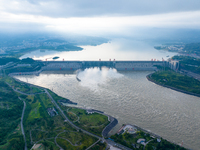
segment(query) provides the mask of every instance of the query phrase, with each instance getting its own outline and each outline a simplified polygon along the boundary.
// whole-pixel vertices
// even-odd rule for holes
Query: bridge
[[[119,71],[129,71],[138,70],[145,71],[149,70],[150,71],[155,70],[157,69],[156,65],[163,66],[168,66],[168,62],[164,61],[45,61],[43,62],[45,66],[41,69],[46,70],[74,70],[90,68],[98,67],[100,68],[105,67],[110,68],[114,68]]]

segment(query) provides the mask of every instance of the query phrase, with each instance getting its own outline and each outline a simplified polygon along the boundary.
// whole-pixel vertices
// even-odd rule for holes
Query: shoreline
[[[92,109],[94,112],[102,114],[108,116],[112,118],[112,121],[103,129],[102,133],[103,137],[107,137],[109,132],[118,124],[118,120],[115,118],[111,116],[106,114],[103,112],[96,110]],[[140,130],[141,130],[152,135],[153,135],[158,138],[162,138],[163,137],[156,134],[151,131],[149,131],[134,124],[133,126],[134,126]],[[20,80],[16,78],[11,75],[8,75],[12,78],[18,81],[18,82],[22,82],[26,84],[27,84],[40,88],[45,89],[49,89],[41,86],[40,86],[25,82]],[[161,86],[169,88],[174,90],[175,88],[168,86],[167,86],[160,84],[157,82],[151,79],[150,79],[149,75],[150,77],[153,73],[150,74],[145,77],[150,81],[158,85],[162,85]],[[171,141],[165,138],[164,139],[171,143],[178,145],[180,144]],[[84,108],[78,108],[81,109],[86,109]],[[177,92],[178,90],[178,89],[176,90]],[[179,91],[180,93],[181,91],[181,90]],[[73,106],[68,106],[71,107]],[[185,93],[184,91],[183,93]],[[67,104],[69,104],[68,102]],[[200,98],[200,95],[199,96]]]
[[[188,91],[183,90],[170,86],[162,84],[161,84],[158,82],[152,79],[151,76],[153,73],[150,74],[146,76],[147,80],[152,82],[163,87],[170,88],[168,89],[174,90],[178,92],[179,92],[190,95],[200,97],[200,94],[193,93]]]
[[[98,110],[92,109],[90,109],[91,111],[107,116],[110,121],[110,123],[103,129],[102,134],[103,137],[108,137],[108,133],[118,124],[118,120],[114,117],[104,113],[104,112]],[[35,87],[44,89],[52,91],[50,89],[40,86],[25,82],[15,78],[12,76],[10,76],[10,77],[19,82],[21,82],[32,86],[36,86]],[[77,105],[79,103],[76,103],[68,99],[66,99],[70,101],[65,103],[69,104]],[[81,107],[77,107],[73,106],[76,108],[83,109],[87,111],[89,109],[86,109]],[[62,102],[58,102],[62,105],[63,105]],[[70,107],[74,107],[72,106],[67,106]],[[62,97],[65,99],[67,98]],[[52,92],[54,93],[53,90]]]

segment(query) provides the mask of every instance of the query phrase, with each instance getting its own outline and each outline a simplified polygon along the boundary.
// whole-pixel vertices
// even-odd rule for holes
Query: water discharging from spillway
[[[97,91],[99,86],[106,84],[109,79],[113,79],[123,77],[123,74],[118,73],[116,69],[103,67],[101,68],[96,67],[94,68],[88,68],[82,71],[79,71],[77,74],[77,78],[81,81],[80,84],[81,86],[89,88],[90,90],[94,90]]]

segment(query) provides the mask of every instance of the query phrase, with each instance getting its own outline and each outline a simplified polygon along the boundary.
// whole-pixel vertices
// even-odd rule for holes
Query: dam
[[[105,67],[110,68],[114,68],[119,71],[150,71],[155,70],[158,68],[155,66],[169,66],[169,63],[165,61],[43,61],[44,67],[41,69],[45,71],[56,70],[76,70],[81,69],[83,70],[87,68],[91,68],[98,67],[100,68]]]

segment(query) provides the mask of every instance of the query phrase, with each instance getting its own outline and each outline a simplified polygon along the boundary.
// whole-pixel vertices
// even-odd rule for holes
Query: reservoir
[[[119,122],[118,126],[111,132],[113,133],[119,129],[122,124],[134,124],[161,136],[166,139],[179,144],[183,142],[184,147],[195,149],[199,149],[200,145],[199,138],[200,140],[200,98],[182,93],[154,84],[146,79],[146,75],[153,73],[150,71],[124,71],[118,72],[113,69],[108,69],[90,68],[81,72],[77,75],[81,82],[77,81],[75,72],[66,72],[62,71],[52,72],[43,72],[38,76],[29,75],[25,76],[14,76],[23,81],[48,88],[52,90],[59,95],[69,99],[74,102],[78,103],[78,106],[97,109],[117,118]]]
[[[99,61],[100,58],[103,61],[113,60],[120,61],[132,60],[137,61],[143,60],[144,61],[150,61],[151,59],[162,60],[162,58],[166,60],[167,59],[173,56],[178,53],[167,52],[167,51],[153,49],[155,45],[159,45],[161,44],[151,42],[147,42],[129,39],[124,39],[120,38],[122,39],[112,39],[110,42],[101,44],[102,45],[93,46],[87,45],[89,46],[79,46],[83,48],[83,50],[81,51],[61,51],[63,52],[48,50],[36,50],[26,54],[21,57],[22,58],[20,59],[29,57],[34,59],[37,60],[44,60],[42,61],[49,60],[53,60],[53,57],[60,57],[56,60],[62,61],[63,59],[67,61],[73,61],[77,60],[82,61]]]

